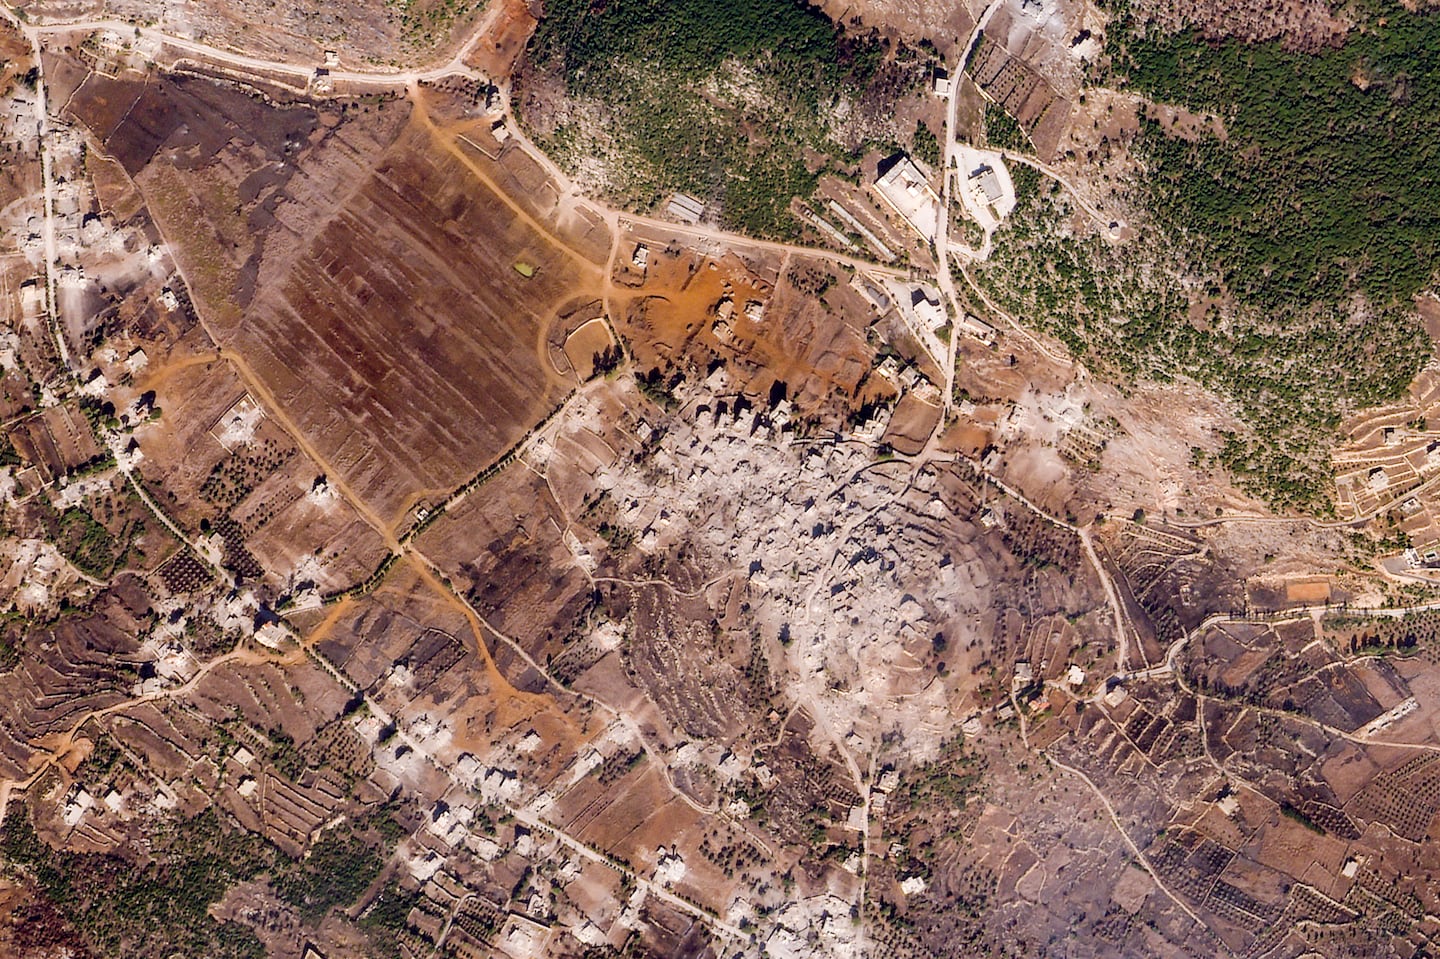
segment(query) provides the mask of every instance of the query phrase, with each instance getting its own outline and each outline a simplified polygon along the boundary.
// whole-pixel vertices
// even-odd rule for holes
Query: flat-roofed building
[[[983,164],[970,172],[969,177],[972,187],[976,192],[977,198],[988,204],[997,203],[1003,196],[1003,188],[993,167],[988,164]]]
[[[908,156],[901,155],[877,180],[875,185],[878,193],[906,223],[928,242],[934,242],[941,208],[939,198],[919,168]]]
[[[669,215],[685,223],[693,224],[699,221],[704,211],[704,204],[693,197],[682,193],[675,193],[667,205],[666,210]]]

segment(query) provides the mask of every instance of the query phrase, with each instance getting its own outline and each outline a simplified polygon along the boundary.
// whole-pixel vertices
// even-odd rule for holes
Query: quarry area
[[[1440,375],[1433,354],[1399,400],[1336,413],[1332,501],[1316,511],[1283,510],[1254,496],[1223,465],[1238,407],[1185,376],[1117,382],[1092,370],[1054,330],[1005,309],[978,279],[1041,186],[1070,206],[1059,233],[1124,252],[1136,218],[1098,145],[1118,92],[1088,87],[1107,14],[1075,0],[823,4],[814,9],[887,50],[845,123],[903,123],[910,150],[870,128],[849,170],[814,162],[803,191],[764,211],[789,233],[739,229],[740,193],[721,201],[677,184],[622,204],[601,155],[573,170],[549,145],[601,133],[555,108],[559,79],[536,73],[526,45],[561,3],[266,5],[48,0],[5,8],[0,28],[0,906],[0,954],[25,959],[193,956],[282,959],[1160,957],[1430,956],[1440,932],[1440,441]],[[1307,45],[1344,28],[1298,6],[1243,14],[1248,34]],[[714,101],[763,88],[737,72]],[[1440,333],[1440,301],[1424,294],[1415,310]]]

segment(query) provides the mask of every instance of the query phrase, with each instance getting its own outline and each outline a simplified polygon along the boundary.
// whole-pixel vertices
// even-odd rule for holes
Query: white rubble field
[[[957,522],[937,492],[935,474],[900,463],[873,469],[874,449],[860,442],[792,441],[791,435],[756,423],[756,410],[715,418],[711,412],[694,415],[697,404],[713,409],[725,396],[723,370],[682,398],[682,412],[668,427],[649,461],[612,467],[601,480],[618,506],[618,520],[634,529],[637,542],[661,549],[689,534],[707,545],[715,560],[749,579],[750,601],[770,628],[789,627],[790,687],[807,706],[823,710],[833,729],[856,729],[868,740],[898,722],[915,735],[907,740],[921,761],[949,730],[943,687],[911,651],[925,646],[944,621],[973,627],[989,574],[979,562],[940,563],[944,550],[933,547],[937,530]]]

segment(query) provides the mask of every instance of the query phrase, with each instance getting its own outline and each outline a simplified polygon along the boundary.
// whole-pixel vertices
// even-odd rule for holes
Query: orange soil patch
[[[717,360],[723,363],[738,388],[751,396],[766,397],[778,380],[802,417],[839,405],[853,405],[859,386],[871,368],[874,353],[864,336],[870,313],[858,294],[823,266],[802,261],[771,273],[765,262],[752,266],[733,254],[716,261],[693,254],[665,255],[652,252],[649,276],[622,311],[621,332],[630,348],[637,372],[680,369],[698,373]],[[763,307],[758,320],[746,314],[751,303]]]
[[[0,95],[8,93],[19,75],[25,72],[32,64],[32,48],[21,33],[8,22],[0,23]]]
[[[486,75],[498,78],[510,76],[516,63],[538,22],[530,11],[530,5],[524,0],[503,0],[490,27],[466,59],[466,63]]]
[[[695,339],[706,349],[717,350],[720,344],[711,328],[714,312],[729,288],[738,308],[743,308],[745,297],[759,298],[769,294],[736,257],[730,256],[718,262],[686,254],[675,257],[653,257],[648,279],[642,288],[645,295],[632,301],[626,313],[626,332],[637,367],[643,370],[669,365],[687,352]]]
[[[1318,578],[1298,580],[1287,582],[1285,587],[1287,601],[1295,603],[1315,604],[1328,602],[1331,595],[1331,585],[1328,578]]]
[[[396,565],[378,588],[367,596],[343,603],[312,626],[305,638],[359,684],[366,687],[388,673],[391,665],[409,655],[410,648],[428,631],[438,631],[463,644],[469,656],[457,666],[456,679],[463,682],[463,694],[446,696],[443,709],[452,724],[455,748],[479,753],[487,750],[522,723],[551,731],[553,739],[569,742],[578,734],[573,721],[549,694],[520,691],[496,664],[489,645],[493,640],[482,622],[419,558],[411,555]]]

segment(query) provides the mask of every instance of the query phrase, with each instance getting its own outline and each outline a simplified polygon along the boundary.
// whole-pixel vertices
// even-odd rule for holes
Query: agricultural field
[[[308,107],[265,110],[186,83],[132,88],[141,101],[109,131],[100,105],[124,99],[119,90],[88,100],[86,81],[71,107],[96,129],[150,199],[162,228],[188,240],[180,264],[190,279],[209,336],[262,406],[283,409],[281,428],[301,437],[334,484],[349,488],[384,529],[395,529],[416,504],[454,488],[503,452],[559,395],[563,382],[534,350],[554,308],[599,269],[533,217],[517,219],[488,184],[493,182],[455,141],[440,136],[423,105],[363,107],[353,119]],[[148,125],[145,110],[172,117],[168,103],[189,103],[223,119],[206,146],[201,128]],[[185,171],[154,158],[181,146],[174,137],[199,138],[202,158]],[[309,146],[276,181],[266,164],[292,150],[297,138]],[[535,306],[524,318],[515,317],[507,304],[522,300]],[[240,153],[236,135],[254,144],[259,155]],[[225,238],[247,232],[252,240],[240,247]],[[388,252],[396,242],[409,251],[396,259]]]

